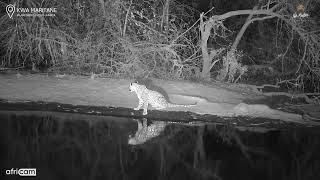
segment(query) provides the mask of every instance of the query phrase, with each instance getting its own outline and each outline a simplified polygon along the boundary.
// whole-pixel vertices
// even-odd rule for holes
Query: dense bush
[[[157,1],[150,0],[141,2],[137,1],[111,0],[105,1],[101,0],[91,1],[70,1],[66,2],[61,0],[50,1],[43,4],[39,1],[20,2],[16,7],[30,8],[35,7],[56,7],[58,12],[52,17],[14,17],[10,19],[5,13],[0,20],[1,27],[0,31],[1,41],[1,57],[2,67],[28,68],[35,67],[47,69],[56,72],[66,72],[78,74],[88,74],[93,73],[111,77],[128,76],[155,76],[161,78],[179,78],[190,76],[194,64],[183,61],[195,51],[193,44],[197,43],[197,32],[191,31],[184,35],[191,38],[182,38],[171,44],[173,39],[183,32],[189,25],[188,23],[195,21],[192,8],[172,1],[174,5],[170,7],[170,12],[167,24],[163,20],[162,4]],[[184,14],[189,14],[189,16],[182,16]]]
[[[278,2],[281,6],[280,17],[251,23],[242,38],[236,52],[241,52],[241,57],[235,56],[229,52],[231,45],[246,20],[247,14],[218,21],[224,29],[218,28],[209,32],[207,42],[207,52],[216,52],[223,49],[215,58],[206,60],[217,62],[203,74],[204,60],[200,45],[199,20],[200,12],[192,8],[190,4],[172,0],[163,1],[155,0],[140,1],[136,0],[79,0],[65,1],[61,0],[45,1],[30,0],[28,1],[18,1],[15,8],[52,7],[58,8],[54,17],[39,16],[19,17],[14,15],[12,19],[3,11],[8,4],[0,3],[2,14],[0,18],[0,69],[18,68],[56,72],[88,75],[93,73],[102,77],[155,77],[165,79],[190,79],[207,77],[210,81],[212,77],[221,81],[238,82],[252,82],[263,75],[267,75],[262,79],[270,79],[267,83],[277,83],[290,85],[302,91],[308,90],[319,92],[320,66],[319,54],[320,43],[318,27],[319,27],[319,13],[315,8],[320,6],[318,2],[310,1],[314,6],[308,6],[310,17],[306,20],[292,17],[294,10],[294,3]],[[216,7],[203,16],[204,24],[211,17],[240,9],[251,9],[253,5],[249,0],[239,4],[233,3],[228,5],[217,0],[207,8]],[[193,7],[200,9],[201,3],[192,3]],[[237,57],[232,60],[234,66],[230,66],[230,57]]]

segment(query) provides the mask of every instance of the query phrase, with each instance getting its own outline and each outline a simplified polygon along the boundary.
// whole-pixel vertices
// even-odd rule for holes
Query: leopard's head
[[[138,81],[133,82],[135,83],[130,83],[129,90],[131,92],[135,91],[138,85],[139,85],[138,82]]]

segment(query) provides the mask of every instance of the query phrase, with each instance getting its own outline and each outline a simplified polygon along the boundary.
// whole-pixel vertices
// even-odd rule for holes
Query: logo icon
[[[304,5],[300,4],[296,6],[296,11],[299,13],[304,13],[305,12],[305,8]]]
[[[309,14],[305,13],[305,8],[303,4],[298,4],[296,7],[296,11],[293,15],[293,18],[299,18],[297,17],[304,18],[309,16]]]
[[[15,11],[15,6],[11,4],[10,4],[6,6],[6,11],[9,17],[12,18],[13,15]]]

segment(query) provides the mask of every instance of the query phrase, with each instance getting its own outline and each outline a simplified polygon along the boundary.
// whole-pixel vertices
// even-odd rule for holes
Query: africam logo
[[[10,4],[6,6],[6,11],[10,19],[11,18],[12,18],[14,13],[17,13],[17,16],[55,16],[55,14],[57,11],[57,9],[55,8],[16,8],[15,5],[11,4]]]

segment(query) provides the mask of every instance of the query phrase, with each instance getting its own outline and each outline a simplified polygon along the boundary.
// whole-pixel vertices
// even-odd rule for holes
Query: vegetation
[[[200,3],[190,3],[172,0],[148,0],[143,2],[135,0],[90,0],[64,1],[60,0],[44,1],[28,0],[30,1],[19,1],[15,4],[15,8],[55,7],[58,11],[52,16],[38,16],[22,17],[15,14],[10,18],[5,12],[0,18],[0,69],[24,69],[41,70],[58,73],[67,73],[88,75],[93,74],[103,77],[155,77],[165,79],[182,79],[215,80],[231,82],[259,83],[268,83],[277,85],[285,85],[290,89],[301,92],[320,92],[320,51],[319,11],[320,2],[313,0],[303,2],[295,0],[285,1],[273,1],[267,0],[234,2],[230,4],[220,1],[211,1],[210,7],[203,8]],[[1,9],[5,8],[8,4],[0,2]],[[307,17],[298,16],[307,13]]]

